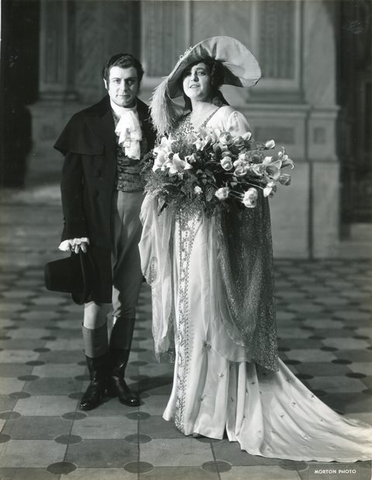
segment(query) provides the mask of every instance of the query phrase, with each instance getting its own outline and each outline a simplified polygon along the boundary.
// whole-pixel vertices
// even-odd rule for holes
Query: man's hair
[[[139,83],[141,82],[144,72],[141,64],[135,57],[130,54],[126,53],[119,53],[114,55],[108,60],[103,68],[102,72],[102,76],[108,83],[109,79],[110,69],[115,66],[125,69],[128,68],[133,67],[136,69]]]

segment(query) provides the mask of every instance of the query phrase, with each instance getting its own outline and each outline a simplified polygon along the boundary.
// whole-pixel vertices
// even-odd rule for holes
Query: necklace
[[[216,108],[216,109],[211,112],[211,113],[197,129],[198,130],[202,128],[205,128],[208,123],[210,120],[219,109],[219,107]],[[187,120],[188,125],[191,130],[195,130],[195,128],[191,121],[191,113],[187,116]]]

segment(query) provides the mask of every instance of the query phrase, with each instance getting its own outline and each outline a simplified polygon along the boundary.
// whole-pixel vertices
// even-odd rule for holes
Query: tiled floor
[[[174,426],[161,418],[171,387],[173,369],[169,365],[156,363],[152,351],[150,297],[149,289],[145,284],[141,295],[134,342],[127,375],[133,387],[140,393],[142,403],[139,408],[124,407],[115,399],[107,399],[102,406],[90,412],[79,412],[78,401],[87,384],[87,380],[81,336],[81,307],[72,304],[68,296],[45,291],[43,283],[43,264],[61,255],[56,251],[61,220],[58,193],[47,188],[34,195],[3,195],[0,212],[0,423],[0,480],[42,480],[67,478],[77,480],[164,480],[214,479],[229,480],[370,479],[370,464],[366,462],[346,466],[264,459],[240,451],[238,444],[183,436]],[[343,413],[372,422],[372,341],[371,323],[372,261],[346,259],[326,261],[281,260],[276,262],[278,321],[281,357],[307,386],[332,407]]]

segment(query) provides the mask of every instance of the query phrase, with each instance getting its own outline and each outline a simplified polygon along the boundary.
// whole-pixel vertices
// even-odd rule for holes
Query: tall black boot
[[[111,333],[110,342],[110,373],[108,381],[108,392],[110,396],[117,397],[120,402],[128,406],[140,406],[139,397],[132,392],[124,380],[125,372],[129,357],[133,334],[135,318],[118,318],[115,322]]]
[[[107,385],[107,381],[109,370],[108,336],[107,331],[107,326],[106,324],[95,329],[89,329],[83,326],[82,329],[85,353],[91,381],[80,402],[80,408],[83,410],[91,410],[99,406],[102,401]]]
[[[129,388],[124,379],[125,371],[130,353],[129,350],[110,350],[110,375],[108,381],[108,394],[113,397],[118,397],[120,402],[128,406],[139,406],[140,404],[139,398]]]
[[[99,406],[102,401],[107,385],[107,381],[109,361],[108,353],[107,353],[99,357],[93,358],[86,356],[87,363],[90,375],[90,383],[80,402],[80,410],[92,410]]]

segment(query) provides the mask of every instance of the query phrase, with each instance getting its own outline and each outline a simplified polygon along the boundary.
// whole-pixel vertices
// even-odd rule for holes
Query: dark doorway
[[[339,126],[339,155],[341,162],[341,220],[345,238],[349,235],[351,223],[372,223],[372,65],[372,3],[368,0],[339,1],[338,73],[338,102],[341,107]]]
[[[40,0],[2,0],[1,17],[2,40],[1,49],[1,62],[0,135],[1,144],[0,157],[0,186],[15,188],[24,186],[25,175],[27,168],[27,158],[32,146],[31,117],[27,105],[36,101],[38,93],[39,19]]]

